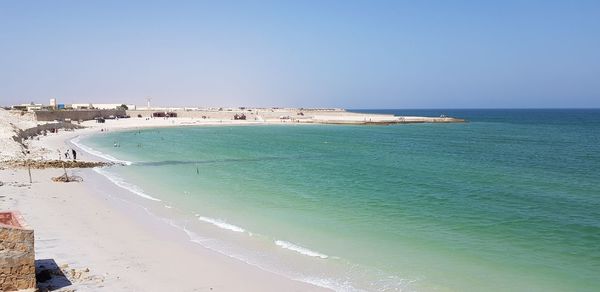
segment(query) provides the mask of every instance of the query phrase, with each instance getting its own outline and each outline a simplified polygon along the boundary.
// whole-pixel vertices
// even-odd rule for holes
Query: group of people
[[[71,159],[76,160],[77,156],[77,153],[75,149],[67,149],[64,153],[64,158],[67,159],[67,160],[73,158]],[[62,158],[61,151],[60,149],[57,149],[57,151],[59,155],[59,160]]]

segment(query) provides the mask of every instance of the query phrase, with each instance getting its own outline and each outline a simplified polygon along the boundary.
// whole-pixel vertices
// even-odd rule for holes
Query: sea
[[[91,153],[123,164],[95,170],[128,192],[131,198],[185,234],[190,241],[252,265],[287,277],[340,291],[600,291],[600,109],[470,109],[400,110],[356,110],[362,112],[423,116],[449,116],[467,119],[467,123],[447,124],[403,124],[382,126],[330,125],[305,125],[198,126],[117,131],[76,138],[73,143]]]

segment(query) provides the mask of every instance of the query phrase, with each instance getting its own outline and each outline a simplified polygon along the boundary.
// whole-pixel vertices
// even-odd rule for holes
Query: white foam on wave
[[[247,264],[272,273],[294,280],[303,282],[335,291],[344,292],[362,292],[363,290],[356,289],[350,285],[338,282],[333,279],[307,276],[294,272],[283,272],[281,269],[270,267],[250,256],[231,250],[227,250],[226,244],[214,238],[206,237],[200,235],[187,229],[185,225],[180,225],[176,224],[170,220],[166,221],[172,226],[184,232],[188,236],[189,240],[211,250],[232,258],[236,259]],[[213,220],[215,219],[207,218]]]
[[[80,137],[78,136],[69,141],[79,148],[90,154],[101,158],[115,163],[119,163],[127,165],[132,165],[133,163],[134,162],[123,160],[118,159],[108,154],[99,151],[87,146],[80,143]]]
[[[300,246],[292,243],[290,242],[280,240],[276,240],[275,243],[277,246],[297,252],[301,254],[313,257],[318,257],[324,259],[328,258],[329,256]]]
[[[106,171],[101,168],[93,168],[94,171],[102,175],[116,185],[134,194],[146,199],[156,201],[161,201],[161,200],[151,196],[147,194],[139,187],[133,184],[127,182],[118,176],[114,174],[110,173]]]
[[[354,288],[351,284],[343,281],[338,281],[332,278],[311,276],[292,271],[283,271],[283,269],[271,267],[263,262],[255,258],[250,254],[246,254],[242,252],[237,252],[227,247],[231,247],[228,244],[215,238],[203,236],[188,229],[185,224],[178,224],[173,220],[165,218],[162,218],[163,221],[175,228],[184,232],[190,241],[208,249],[258,268],[287,278],[321,287],[335,291],[344,292],[363,292],[364,290]],[[150,215],[154,215],[146,208],[145,208]],[[214,221],[214,219],[208,218],[209,219]]]
[[[206,217],[200,216],[199,215],[198,220],[206,222],[214,225],[218,227],[236,232],[245,232],[245,229],[242,228],[238,226],[230,224],[222,220]]]

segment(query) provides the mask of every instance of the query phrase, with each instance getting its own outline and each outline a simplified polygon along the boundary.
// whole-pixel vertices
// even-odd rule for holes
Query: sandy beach
[[[373,291],[600,292],[600,106],[599,58],[600,1],[420,1],[70,1],[0,1],[0,164],[0,292],[97,291]]]
[[[95,290],[116,291],[317,291],[326,289],[284,277],[192,243],[186,233],[170,226],[168,222],[147,212],[142,206],[123,199],[131,195],[91,169],[68,169],[68,174],[83,177],[83,183],[54,183],[51,178],[63,174],[63,169],[33,169],[31,185],[27,169],[4,168],[0,169],[0,210],[19,210],[35,232],[35,260],[53,260],[60,268],[71,283],[57,291],[91,291]],[[20,153],[19,146],[9,139],[12,124],[17,120],[4,111],[2,115],[3,138],[2,159],[55,159],[68,148],[78,149],[68,142],[76,136],[130,128],[223,124],[219,121],[203,121],[187,119],[132,119],[110,120],[103,124],[97,124],[92,121],[84,122],[85,129],[73,131],[61,131],[26,142],[29,154]],[[99,159],[79,149],[78,160],[94,161]],[[23,128],[35,125],[33,121],[17,124]],[[56,282],[54,288],[63,286]],[[254,122],[238,122],[248,124]]]

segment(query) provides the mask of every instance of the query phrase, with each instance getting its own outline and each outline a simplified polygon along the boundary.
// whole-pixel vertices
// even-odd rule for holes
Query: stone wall
[[[13,140],[21,144],[24,148],[28,148],[26,144],[23,143],[23,139],[24,140],[40,135],[45,131],[49,132],[52,130],[58,130],[60,129],[71,130],[83,128],[83,127],[76,124],[69,123],[63,122],[56,123],[49,123],[41,125],[31,128],[23,130],[18,130],[18,132],[13,136]]]
[[[37,121],[63,121],[66,119],[70,119],[73,121],[77,121],[81,120],[84,121],[88,120],[92,120],[98,117],[102,117],[107,118],[110,116],[123,116],[126,114],[126,110],[109,109],[105,110],[68,110],[46,111],[35,111],[35,114]]]
[[[12,291],[26,289],[35,289],[36,285],[35,270],[34,235],[34,231],[29,229],[18,212],[0,212],[0,291]]]

